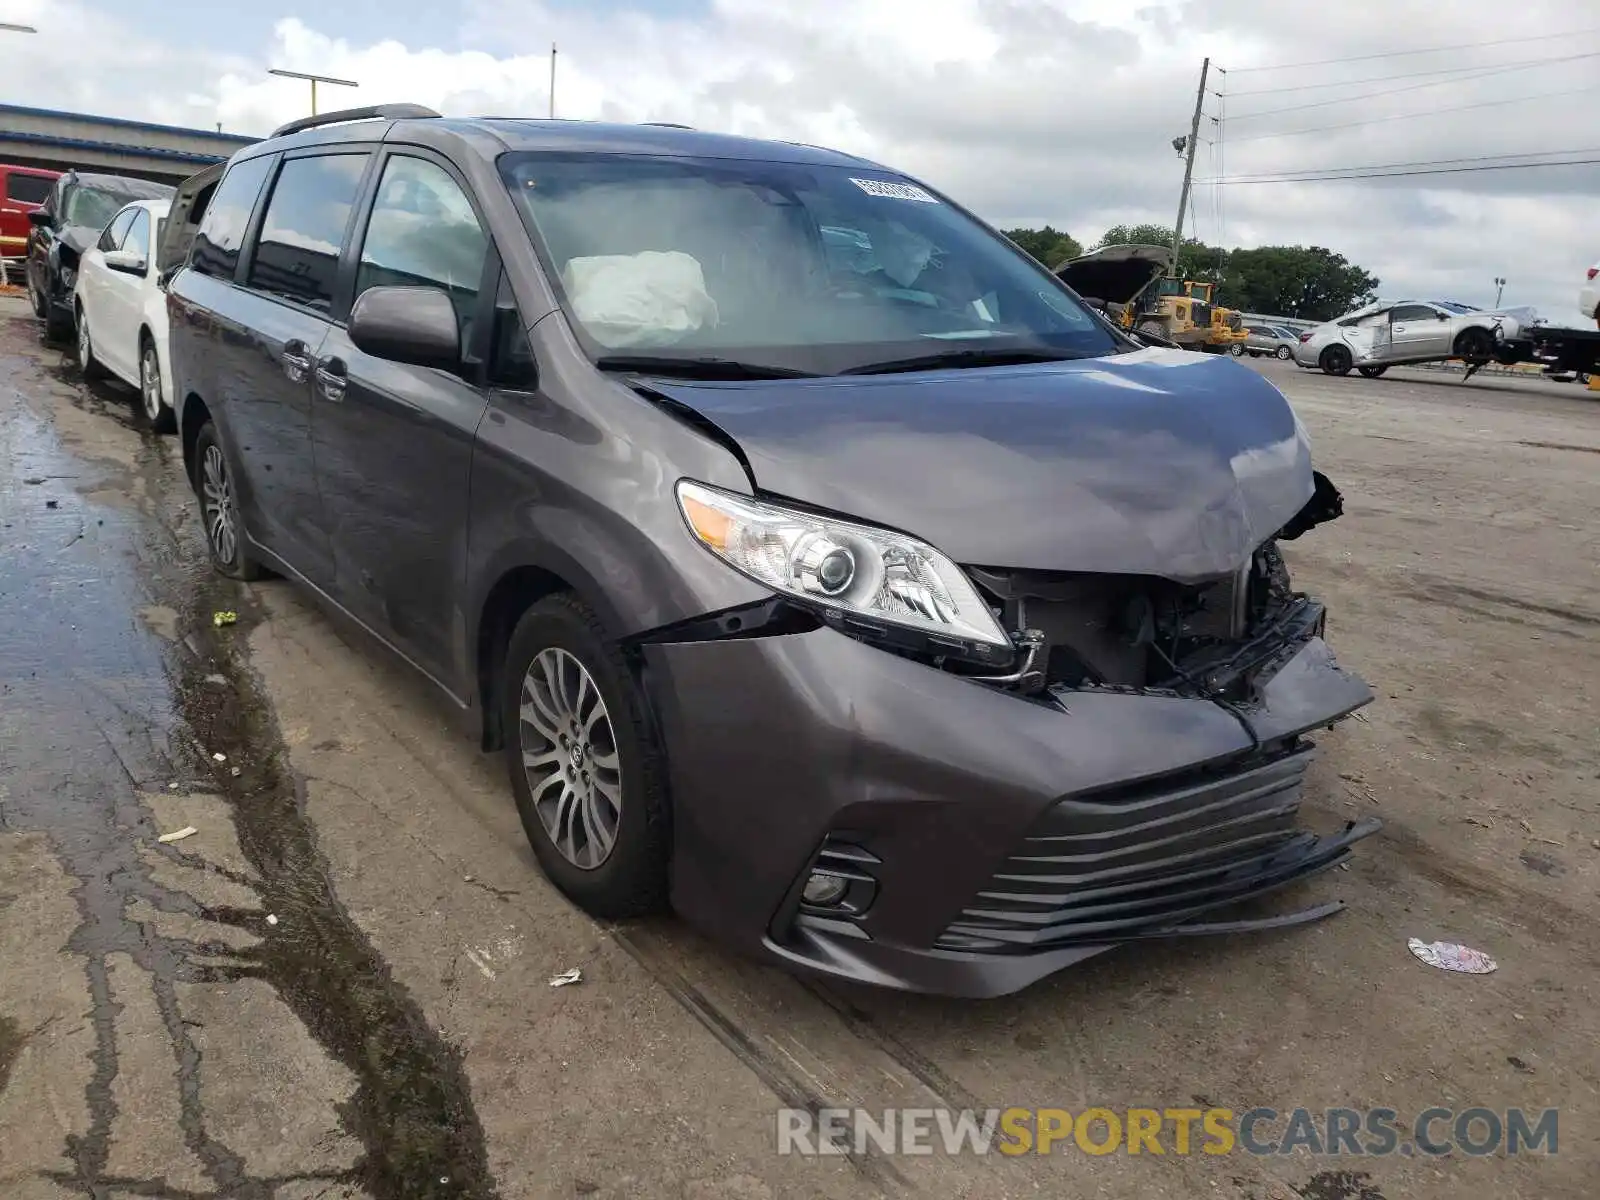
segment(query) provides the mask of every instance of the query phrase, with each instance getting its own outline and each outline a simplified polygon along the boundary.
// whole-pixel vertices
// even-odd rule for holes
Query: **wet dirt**
[[[168,488],[176,445],[146,432],[115,384],[86,388],[64,371],[41,365],[32,322],[12,319],[0,329],[0,439],[12,467],[0,484],[0,523],[8,551],[0,565],[0,758],[0,834],[42,832],[71,877],[79,918],[64,946],[81,963],[94,1044],[83,1094],[88,1126],[64,1137],[63,1166],[37,1174],[87,1194],[173,1195],[166,1177],[120,1177],[110,1170],[123,1055],[128,984],[111,966],[125,956],[149,981],[170,1058],[183,1144],[200,1163],[212,1194],[254,1200],[298,1179],[348,1185],[376,1197],[491,1197],[496,1193],[459,1052],[439,1037],[339,902],[271,712],[240,649],[257,612],[245,587],[212,574],[181,497]],[[244,1153],[213,1133],[207,1118],[207,1079],[183,997],[187,985],[262,980],[357,1082],[337,1110],[342,1127],[363,1149],[348,1171],[253,1176]],[[231,818],[248,871],[231,869],[156,842],[159,830],[143,797],[162,792],[213,797]],[[147,855],[218,874],[257,897],[253,906],[208,905],[155,879]],[[75,439],[44,420],[24,395],[48,398],[139,431],[138,440]],[[0,1089],[27,1040],[0,993]],[[152,911],[189,918],[195,938],[174,937],[136,914]],[[211,618],[218,609],[239,612],[239,624],[218,629]]]

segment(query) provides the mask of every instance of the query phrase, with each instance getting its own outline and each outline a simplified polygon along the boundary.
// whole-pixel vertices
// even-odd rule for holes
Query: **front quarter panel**
[[[765,598],[770,593],[720,561],[692,540],[676,503],[675,484],[688,477],[734,491],[750,492],[748,478],[732,453],[592,366],[556,313],[535,324],[530,334],[542,378],[536,392],[496,392],[479,428],[473,462],[469,562],[470,645],[475,643],[484,602],[498,580],[516,568],[537,567],[561,577],[597,609],[614,637],[627,637],[668,623]]]

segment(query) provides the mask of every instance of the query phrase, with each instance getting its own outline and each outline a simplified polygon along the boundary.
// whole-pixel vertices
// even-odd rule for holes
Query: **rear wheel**
[[[1229,349],[1230,354],[1236,357],[1241,357],[1245,354],[1246,350],[1243,344],[1235,343]],[[1250,355],[1254,356],[1255,352],[1252,350]]]
[[[1336,343],[1327,347],[1319,357],[1319,365],[1324,372],[1330,375],[1339,376],[1347,375],[1353,366],[1353,356],[1349,348],[1342,344]]]
[[[163,400],[160,360],[153,338],[146,334],[141,340],[140,367],[140,389],[143,412],[156,433],[170,433],[175,431],[176,423],[174,410]]]
[[[1275,357],[1280,360],[1288,360],[1292,353],[1290,347],[1284,345],[1278,347],[1275,352]]]
[[[1376,365],[1372,366],[1359,366],[1356,370],[1365,378],[1373,379],[1381,377],[1387,369],[1387,365]]]
[[[620,651],[592,610],[571,594],[557,594],[537,602],[519,620],[508,645],[500,701],[510,779],[524,830],[544,872],[563,893],[594,916],[611,919],[646,915],[667,908],[669,825],[664,766],[642,694]]]
[[[195,487],[200,502],[205,532],[213,564],[220,573],[233,578],[249,581],[261,578],[265,572],[261,563],[249,553],[225,454],[222,449],[215,424],[208,420],[198,433],[195,446]]]
[[[95,356],[89,324],[82,306],[78,305],[75,311],[77,331],[77,361],[82,376],[87,380],[92,380],[100,377],[105,373]]]

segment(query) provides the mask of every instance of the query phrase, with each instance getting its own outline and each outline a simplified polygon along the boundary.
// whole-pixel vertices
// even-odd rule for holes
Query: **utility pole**
[[[553,41],[550,58],[550,85],[548,117],[553,120],[555,116],[555,95],[557,48]]]
[[[1182,238],[1184,218],[1188,203],[1207,79],[1209,71],[1209,56],[1203,62],[1190,131],[1186,144],[1186,160],[1179,206],[1175,223],[1172,249],[1173,255],[1173,272],[1177,273],[1177,260]]]
[[[1496,307],[1500,307],[1504,287],[1508,281],[1502,277],[1495,277],[1493,282],[1497,285]]]

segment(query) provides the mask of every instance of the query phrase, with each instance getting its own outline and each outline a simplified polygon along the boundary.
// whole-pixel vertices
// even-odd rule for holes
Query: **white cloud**
[[[1173,219],[1182,167],[1167,143],[1186,128],[1202,54],[1231,70],[1217,78],[1230,94],[1222,150],[1203,145],[1197,176],[1408,161],[1596,145],[1592,118],[1600,90],[1532,103],[1511,103],[1268,140],[1249,137],[1597,85],[1599,57],[1250,121],[1245,114],[1425,80],[1246,96],[1262,89],[1600,51],[1600,34],[1269,73],[1246,68],[1488,39],[1494,29],[1522,37],[1600,24],[1564,0],[1522,0],[1514,28],[1498,0],[1456,0],[1444,26],[1436,0],[1365,0],[1322,22],[1278,0],[1188,0],[814,0],[792,8],[761,0],[715,0],[704,16],[665,18],[600,6],[549,8],[531,0],[472,0],[458,50],[406,44],[408,0],[395,0],[391,38],[339,39],[319,31],[315,19],[278,21],[270,44],[234,46],[226,53],[158,43],[106,0],[13,0],[22,16],[80,14],[78,36],[42,38],[10,82],[31,103],[262,132],[305,111],[306,84],[266,77],[269,64],[357,79],[361,90],[326,89],[323,105],[407,99],[453,114],[544,115],[548,101],[548,45],[559,42],[558,115],[585,118],[680,121],[704,128],[822,143],[868,155],[926,178],[999,224],[1050,222],[1090,241],[1113,222]],[[1508,276],[1507,302],[1536,304],[1553,318],[1570,319],[1582,270],[1600,250],[1594,214],[1600,167],[1490,172],[1376,182],[1202,187],[1194,198],[1200,237],[1241,245],[1281,242],[1329,245],[1383,277],[1383,291],[1492,300],[1494,275]]]

